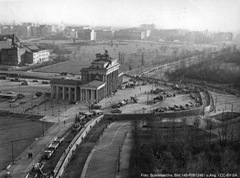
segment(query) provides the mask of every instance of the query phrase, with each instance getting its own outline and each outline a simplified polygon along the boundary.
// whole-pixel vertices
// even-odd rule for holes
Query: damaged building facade
[[[34,45],[20,44],[20,40],[14,34],[11,34],[7,35],[0,35],[0,64],[11,66],[15,66],[28,64],[32,64],[44,62],[49,60],[50,58],[50,54],[49,50],[43,49],[41,49]]]

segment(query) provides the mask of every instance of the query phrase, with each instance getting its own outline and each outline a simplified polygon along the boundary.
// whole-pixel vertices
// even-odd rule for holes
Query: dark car
[[[35,95],[38,97],[42,96],[42,92],[37,92]]]
[[[49,84],[49,82],[47,81],[42,81],[42,84]]]
[[[101,105],[92,104],[90,107],[90,109],[101,109]]]
[[[0,80],[6,80],[8,78],[5,76],[0,76]]]
[[[17,99],[20,99],[25,97],[25,95],[20,93],[18,94],[17,95]]]
[[[27,101],[23,100],[18,103],[20,104],[25,104],[26,102]]]
[[[72,132],[77,133],[81,130],[82,127],[80,123],[75,123],[74,125],[73,123],[72,129],[71,127]]]
[[[115,104],[111,106],[113,109],[118,108],[122,107],[121,106],[119,103],[117,104]]]
[[[76,101],[70,101],[69,104],[78,104],[78,102]]]
[[[38,82],[38,80],[37,79],[33,79],[32,82]]]
[[[103,111],[101,110],[92,110],[92,111],[95,116],[98,115],[102,115],[103,113]]]
[[[122,111],[118,109],[114,109],[109,112],[113,113],[121,113]]]
[[[18,98],[14,98],[10,100],[7,102],[11,103],[15,102],[17,99]]]
[[[174,111],[181,111],[181,108],[174,108]]]

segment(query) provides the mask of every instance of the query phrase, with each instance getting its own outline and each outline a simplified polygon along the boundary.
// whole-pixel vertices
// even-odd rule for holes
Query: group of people
[[[33,155],[30,151],[28,154],[28,158],[32,158]]]

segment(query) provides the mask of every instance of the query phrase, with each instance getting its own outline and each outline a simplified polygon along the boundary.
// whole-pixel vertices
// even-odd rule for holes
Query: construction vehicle
[[[73,131],[71,132],[78,133],[81,129],[82,127],[80,123],[74,123],[71,129]]]

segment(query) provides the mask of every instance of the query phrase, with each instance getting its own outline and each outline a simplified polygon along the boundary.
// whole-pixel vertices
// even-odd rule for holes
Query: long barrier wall
[[[211,93],[207,90],[207,94],[209,95],[210,99],[210,112],[212,112],[215,108],[215,102]]]
[[[156,115],[151,113],[139,114],[108,114],[104,116],[107,118],[111,118],[111,117],[116,120],[127,120],[140,119],[154,116],[158,116],[164,118],[175,118],[191,116],[199,115],[203,113],[204,111],[204,107],[203,105],[201,106],[196,108],[190,109],[192,110],[179,111],[171,112],[159,113]]]
[[[203,92],[204,90],[205,96],[208,98],[206,99],[208,102],[205,107],[204,112],[207,113],[208,112],[212,112],[214,110],[215,104],[213,98],[211,94],[208,90],[204,89]]]
[[[98,117],[86,124],[84,127],[75,137],[65,151],[65,152],[61,157],[56,166],[54,170],[54,177],[56,178],[60,178],[68,164],[76,149],[82,142],[89,132],[98,122],[102,120],[103,116],[104,115],[102,115]]]

